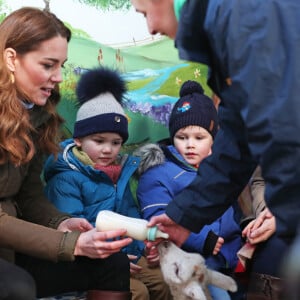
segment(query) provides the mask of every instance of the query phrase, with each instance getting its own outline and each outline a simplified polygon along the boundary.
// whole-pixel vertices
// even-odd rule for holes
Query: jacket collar
[[[180,16],[181,10],[186,1],[187,0],[174,0],[174,10],[177,21],[179,20]]]
[[[228,74],[223,74],[218,59],[210,45],[210,42],[204,27],[205,20],[209,3],[209,0],[186,0],[180,9],[180,16],[177,33],[175,41],[175,47],[178,48],[179,56],[182,60],[198,62],[199,63],[205,64],[209,67],[208,84],[215,93],[221,98],[221,92],[226,84],[226,79],[228,78]]]
[[[178,24],[178,29],[175,41],[175,45],[178,50],[180,58],[184,60],[191,61],[199,62],[211,66],[211,52],[210,44],[208,38],[204,29],[204,23],[208,6],[209,0],[186,0],[183,4],[180,10],[180,16]]]
[[[168,146],[162,146],[162,149],[167,159],[173,162],[179,166],[183,169],[188,171],[192,170],[196,170],[198,169],[191,165],[187,162],[185,160],[175,147],[176,146],[170,145]]]

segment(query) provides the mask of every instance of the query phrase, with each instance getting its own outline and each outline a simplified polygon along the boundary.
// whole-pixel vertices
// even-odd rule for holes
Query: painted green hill
[[[174,46],[174,41],[169,39],[170,38],[163,38],[159,40],[157,40],[149,44],[138,46],[132,47],[128,47],[123,50],[124,53],[129,53],[133,55],[139,55],[151,60],[152,61],[159,61],[167,63],[171,63],[172,65],[177,64],[181,62],[178,56],[178,52]]]
[[[91,68],[100,65],[102,65],[120,69],[123,72],[129,72],[148,68],[153,69],[159,69],[180,63],[177,52],[173,45],[174,42],[166,38],[147,45],[139,46],[135,46],[119,49],[115,49],[86,38],[73,36],[69,45],[69,55],[68,62],[73,65],[85,68]],[[99,51],[101,51],[102,59],[98,61]]]

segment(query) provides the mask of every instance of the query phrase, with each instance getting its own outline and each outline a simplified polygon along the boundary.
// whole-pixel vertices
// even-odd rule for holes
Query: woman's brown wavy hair
[[[27,96],[18,89],[11,79],[11,73],[7,67],[3,55],[0,58],[0,164],[9,161],[16,165],[25,163],[31,160],[37,148],[48,154],[52,153],[56,155],[59,150],[58,142],[59,128],[63,121],[56,111],[56,107],[59,101],[59,91],[53,91],[45,106],[41,107],[42,110],[49,114],[49,120],[39,128],[34,128],[30,121],[28,111],[19,99],[26,100],[31,96]],[[8,15],[0,25],[0,53],[4,53],[5,48],[13,48],[19,56],[38,49],[41,43],[57,36],[64,37],[69,43],[71,36],[71,31],[52,13],[35,8],[29,7],[24,7]],[[38,136],[37,140],[33,140],[33,136]]]

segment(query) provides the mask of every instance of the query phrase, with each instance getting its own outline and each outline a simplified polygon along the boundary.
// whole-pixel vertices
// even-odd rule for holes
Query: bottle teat
[[[163,238],[168,239],[169,237],[169,235],[168,234],[161,231],[156,227],[158,226],[154,226],[149,228],[148,227],[147,234],[147,240],[151,241],[155,241],[158,238]]]

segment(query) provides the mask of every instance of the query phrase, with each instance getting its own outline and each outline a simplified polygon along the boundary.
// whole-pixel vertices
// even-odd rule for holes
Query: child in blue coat
[[[129,217],[141,218],[131,192],[129,182],[131,177],[137,169],[139,164],[139,158],[129,155],[120,155],[121,148],[128,138],[128,120],[121,105],[126,89],[125,83],[117,72],[106,68],[98,68],[83,74],[78,83],[76,92],[81,105],[78,110],[72,139],[67,139],[61,143],[62,150],[57,159],[52,156],[48,158],[44,170],[44,174],[46,182],[45,192],[48,198],[60,210],[74,216],[85,218],[94,226],[99,210],[110,210]],[[135,240],[124,249],[131,261],[130,268],[132,274],[130,284],[132,299],[141,300],[156,299],[167,300],[172,299],[168,287],[164,281],[159,266],[149,268],[149,261],[144,255],[144,242]]]
[[[180,92],[180,98],[175,104],[172,110],[169,121],[169,128],[171,145],[160,146],[155,144],[143,146],[134,153],[142,158],[139,168],[140,176],[137,191],[137,196],[143,217],[148,220],[152,217],[164,213],[169,202],[188,185],[193,181],[197,173],[197,169],[201,167],[201,161],[211,154],[213,141],[218,129],[218,118],[216,109],[211,99],[204,95],[202,87],[196,81],[187,81],[182,86]],[[238,209],[231,207],[211,224],[204,227],[200,232],[191,234],[182,247],[186,251],[199,253],[204,256],[208,267],[229,274],[233,272],[237,264],[237,252],[241,246],[241,231],[238,222]],[[228,293],[224,290],[211,286],[210,290],[214,300],[230,299]]]

